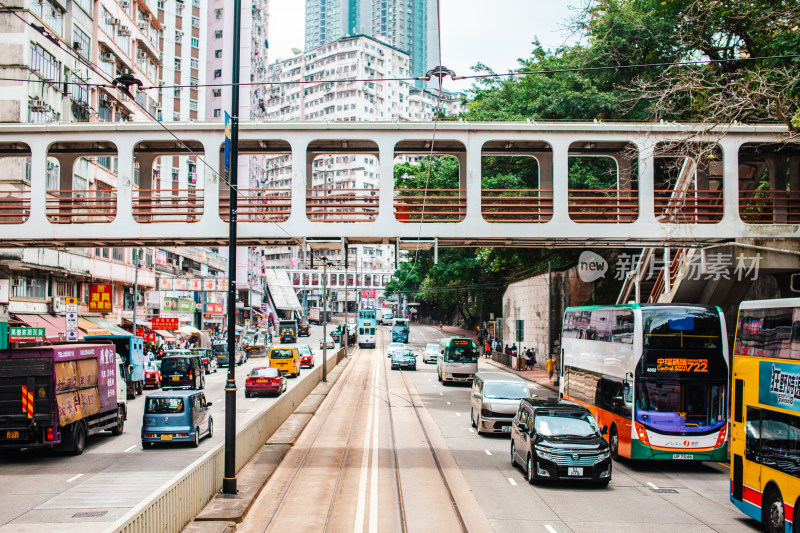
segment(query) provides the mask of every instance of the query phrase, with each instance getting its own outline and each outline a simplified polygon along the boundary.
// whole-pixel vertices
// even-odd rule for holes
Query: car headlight
[[[546,449],[536,445],[535,449],[537,456],[541,457],[543,459],[548,460],[552,460],[552,455],[549,449]]]
[[[600,453],[597,457],[597,462],[599,462],[609,458],[610,457],[610,453],[607,449],[606,451]]]

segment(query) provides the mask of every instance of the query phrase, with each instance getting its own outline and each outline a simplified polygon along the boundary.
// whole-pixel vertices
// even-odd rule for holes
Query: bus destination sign
[[[466,339],[455,339],[453,343],[456,346],[468,346],[470,343],[470,341]]]
[[[668,357],[659,357],[656,361],[655,365],[650,364],[647,372],[670,372],[693,373],[708,373],[708,358],[694,358]]]

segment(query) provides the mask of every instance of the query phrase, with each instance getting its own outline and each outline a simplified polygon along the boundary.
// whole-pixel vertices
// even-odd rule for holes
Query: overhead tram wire
[[[38,26],[24,19],[19,13],[20,9],[13,9],[4,3],[0,1],[0,8],[20,19],[23,23],[38,32],[74,58],[88,67],[96,74],[109,83],[105,84],[93,84],[93,86],[110,89],[117,89],[130,98],[132,102],[146,114],[150,119],[154,121],[186,150],[226,184],[238,195],[239,191],[237,187],[233,187],[224,174],[213,168],[206,160],[183,141],[169,128],[143,105],[139,103],[127,87],[135,83],[140,90],[144,90],[142,83],[131,76],[126,80],[124,76],[113,78],[107,74],[96,64],[87,58],[75,54],[68,42],[58,35],[50,33],[46,28]],[[297,242],[297,238],[292,235],[276,222],[271,222],[277,227],[290,239]],[[43,80],[19,80],[23,81],[45,81]],[[166,87],[149,87],[161,89]],[[49,82],[52,84],[56,83],[61,84],[60,82]]]

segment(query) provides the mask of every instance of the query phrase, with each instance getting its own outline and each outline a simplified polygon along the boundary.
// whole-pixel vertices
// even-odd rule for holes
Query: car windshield
[[[536,414],[534,424],[534,428],[537,433],[546,437],[559,436],[566,437],[566,436],[589,437],[597,435],[599,431],[598,425],[594,419],[589,413],[578,411],[562,410],[564,411],[548,411]]]
[[[655,429],[671,432],[692,433],[707,432],[721,427],[725,424],[726,402],[725,392],[726,388],[726,381],[711,382],[692,380],[678,381],[652,380],[640,380],[637,384],[635,419],[639,422]]]
[[[212,347],[213,352],[216,353],[223,353],[227,352],[227,343],[222,344],[222,343],[218,344],[214,344]]]
[[[146,407],[146,412],[152,414],[167,414],[182,413],[184,410],[184,402],[183,398],[147,398]]]
[[[721,349],[721,340],[720,336],[722,331],[719,315],[715,312],[703,309],[680,310],[682,309],[662,308],[643,309],[642,313],[644,328],[644,349]]]
[[[456,346],[448,348],[445,352],[445,362],[462,363],[476,363],[478,356],[477,352],[473,347],[471,342],[470,345],[464,346]]]
[[[275,349],[277,350],[272,350],[270,354],[270,358],[279,359],[289,359],[293,358],[293,350],[289,349]]]
[[[189,370],[191,365],[188,358],[178,357],[173,358],[166,358],[162,360],[162,372],[166,374],[173,372],[183,372]]]
[[[145,370],[152,371],[158,371],[158,367],[156,363],[153,361],[148,361],[145,366]]]
[[[527,383],[517,382],[488,382],[484,387],[484,397],[488,399],[503,399],[516,400],[529,397],[530,395]]]
[[[311,355],[312,352],[311,352],[310,348],[306,345],[298,345],[297,348],[301,355]]]
[[[278,369],[272,368],[263,367],[261,368],[256,368],[251,371],[250,375],[260,377],[278,377],[279,373]]]
[[[413,357],[413,351],[408,349],[398,349],[393,352],[393,357],[399,357],[397,358],[406,357]]]
[[[436,344],[427,344],[424,350],[428,353],[438,353],[438,345]]]

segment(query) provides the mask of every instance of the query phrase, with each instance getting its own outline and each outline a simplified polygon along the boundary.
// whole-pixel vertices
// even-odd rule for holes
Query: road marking
[[[545,524],[544,526],[546,530],[550,533],[557,533],[557,530],[552,526],[548,524]]]
[[[369,452],[370,432],[374,431],[372,424],[373,413],[374,409],[368,411],[368,419],[365,427],[361,466],[357,502],[356,516],[354,526],[354,533],[358,533],[363,531],[366,496],[366,489],[369,461]]]
[[[221,398],[216,401],[218,402],[223,402],[224,400],[224,398]]]
[[[507,479],[512,486],[516,486],[517,485],[516,481],[512,478],[507,478]]]
[[[380,416],[379,403],[375,401],[374,408],[373,439],[372,448],[372,475],[370,483],[370,498],[369,509],[370,513],[369,520],[369,529],[370,533],[377,533],[378,529],[378,501],[379,449],[379,420]]]
[[[449,401],[445,402],[448,404],[446,405],[451,405],[451,402]]]
[[[133,445],[124,450],[124,452],[128,452],[138,447],[137,445]]]
[[[490,456],[493,454],[487,449],[483,450],[485,451],[486,455]]]
[[[474,430],[472,428],[468,428],[469,431],[473,433],[474,433]]]
[[[659,490],[659,487],[655,485],[655,484],[651,482],[647,482],[646,484],[652,488],[656,490]]]
[[[461,414],[462,413],[457,413],[459,412],[455,413],[457,417],[458,415],[460,418]]]
[[[443,392],[438,393],[443,396]]]
[[[253,398],[248,401],[252,402],[255,402],[257,399],[258,398]]]
[[[719,462],[715,462],[718,464],[726,468],[730,469],[730,465],[726,463]]]
[[[83,476],[85,474],[78,474],[67,480],[68,483],[73,481]]]

